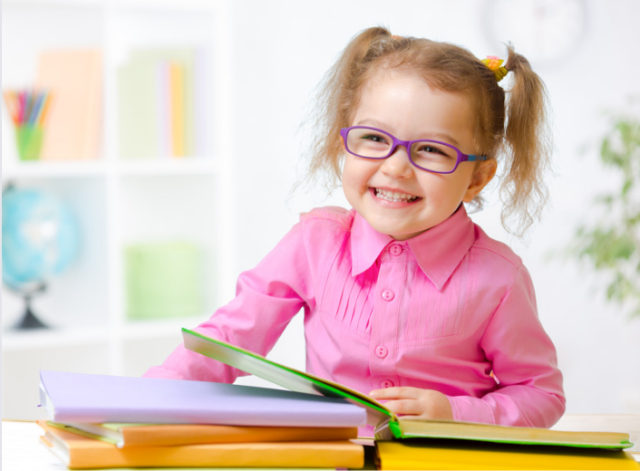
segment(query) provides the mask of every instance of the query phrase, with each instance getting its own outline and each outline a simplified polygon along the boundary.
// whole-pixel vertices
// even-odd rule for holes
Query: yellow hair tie
[[[504,67],[502,65],[504,61],[496,56],[487,56],[487,58],[480,60],[492,71],[493,71],[497,81],[501,81],[507,74],[508,70]]]

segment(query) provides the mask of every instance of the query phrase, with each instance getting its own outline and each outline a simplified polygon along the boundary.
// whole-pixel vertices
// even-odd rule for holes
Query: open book
[[[206,336],[198,332],[182,328],[184,345],[188,349],[204,355],[293,391],[342,398],[365,409],[367,413],[367,422],[375,428],[376,438],[380,440],[415,438],[457,439],[519,444],[568,446],[574,447],[620,449],[632,447],[627,433],[599,432],[574,432],[551,430],[539,428],[515,427],[454,421],[420,420],[398,417],[381,403],[359,392],[345,386],[281,364],[249,351]]]

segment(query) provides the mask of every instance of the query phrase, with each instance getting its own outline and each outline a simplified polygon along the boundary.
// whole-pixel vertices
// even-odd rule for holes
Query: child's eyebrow
[[[434,139],[441,140],[449,144],[453,144],[454,146],[458,147],[459,145],[458,141],[449,134],[445,133],[435,132],[428,132],[421,135],[418,139]]]
[[[455,138],[449,134],[440,132],[424,132],[414,139],[431,139],[441,140],[449,144],[451,144],[457,147],[459,146],[459,142]],[[385,131],[390,132],[385,124],[373,119],[365,119],[357,122],[356,125],[367,125],[375,127]],[[399,139],[404,139],[400,136],[395,136]]]
[[[385,124],[379,121],[372,119],[364,119],[356,123],[356,125],[367,125],[379,128],[386,131],[388,129]]]

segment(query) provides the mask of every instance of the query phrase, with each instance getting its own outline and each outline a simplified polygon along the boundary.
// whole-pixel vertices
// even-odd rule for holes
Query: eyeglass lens
[[[433,141],[426,140],[414,142],[409,150],[411,158],[414,164],[424,169],[441,172],[448,172],[454,169],[456,164],[458,155],[457,151],[454,147]],[[383,158],[388,157],[391,151],[393,143],[393,138],[389,135],[383,132],[370,129],[360,128],[354,128],[349,130],[347,137],[347,147],[350,152],[356,155],[367,158]]]

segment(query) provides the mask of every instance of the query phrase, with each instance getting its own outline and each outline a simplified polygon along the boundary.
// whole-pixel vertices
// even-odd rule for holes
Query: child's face
[[[412,165],[404,147],[399,146],[389,158],[380,160],[369,160],[346,153],[342,178],[343,189],[350,204],[377,231],[389,235],[398,240],[404,240],[417,235],[446,220],[456,209],[462,201],[470,202],[486,183],[479,188],[474,174],[475,162],[462,162],[452,174],[436,174],[419,169]],[[476,154],[478,150],[473,146],[473,115],[470,100],[463,95],[433,89],[422,78],[415,74],[394,69],[377,73],[364,88],[351,125],[366,125],[382,129],[403,140],[433,139],[453,144],[465,154]],[[418,197],[412,201],[390,201],[380,190]]]

